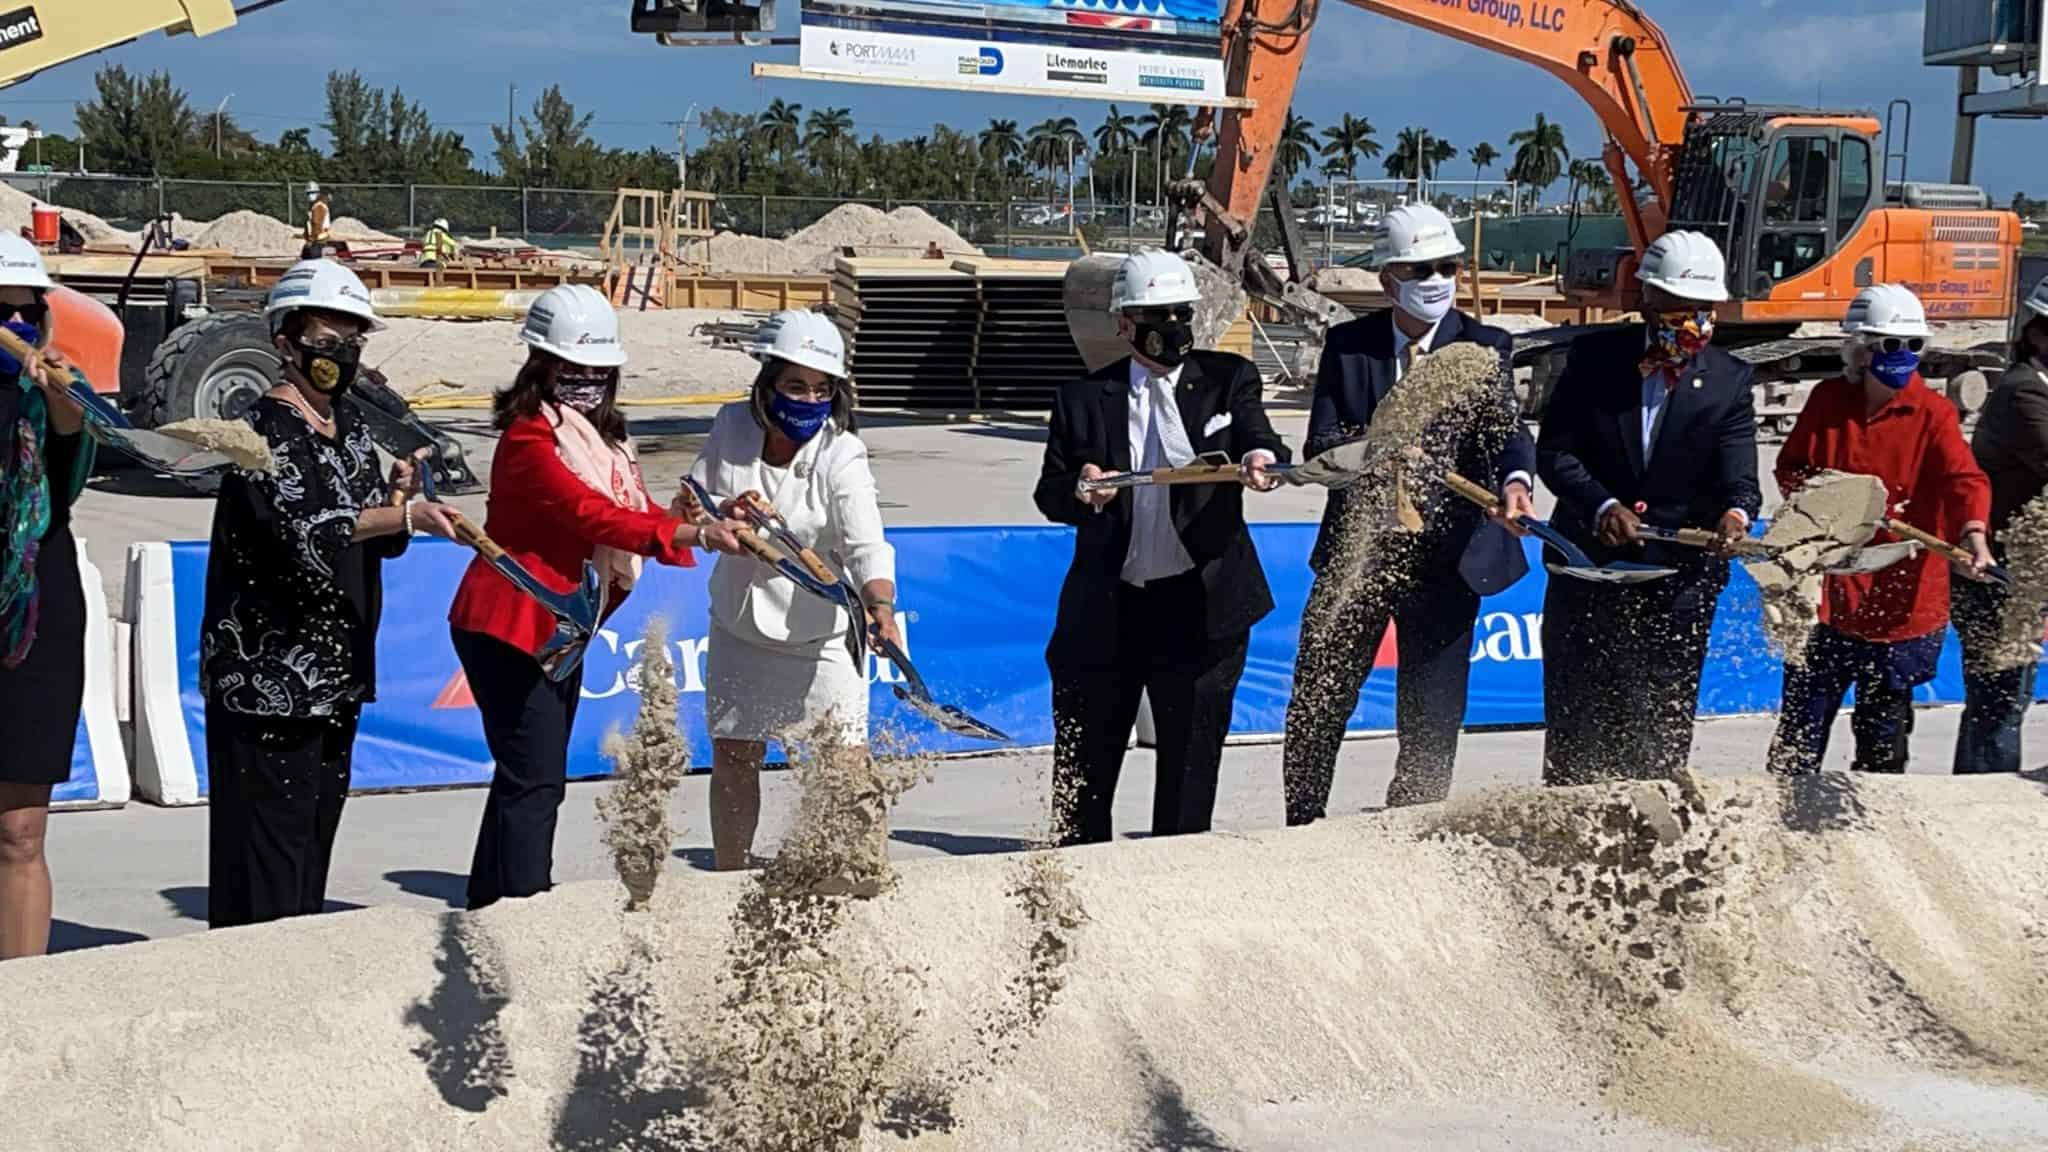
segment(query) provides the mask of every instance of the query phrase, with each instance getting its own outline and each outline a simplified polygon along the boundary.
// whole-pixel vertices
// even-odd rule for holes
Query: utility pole
[[[223,130],[222,129],[224,110],[234,93],[230,93],[223,97],[216,109],[215,116],[215,152],[217,161],[222,157],[222,143]]]
[[[683,118],[677,122],[677,133],[678,151],[677,155],[678,187],[687,190],[688,130],[690,121],[695,117],[697,104],[692,103],[688,108]]]
[[[517,88],[516,83],[510,83],[508,87],[508,96],[506,130],[508,142],[516,149],[517,145],[514,136],[516,96]]]

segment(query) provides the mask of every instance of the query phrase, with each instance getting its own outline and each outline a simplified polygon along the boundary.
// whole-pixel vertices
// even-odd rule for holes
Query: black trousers
[[[339,716],[309,719],[251,717],[231,712],[209,699],[205,708],[209,788],[209,926],[223,928],[318,913],[323,910],[332,849],[350,784],[352,752],[360,709],[353,706]]]
[[[1203,635],[1204,591],[1198,573],[1189,573],[1140,588],[1119,583],[1116,633],[1104,639],[1104,659],[1082,667],[1051,667],[1055,732],[1053,801],[1062,844],[1109,842],[1115,791],[1142,694],[1148,697],[1157,738],[1152,835],[1161,836],[1208,831],[1211,824],[1223,745],[1229,729],[1235,691],[1246,662],[1248,632],[1217,639]]]
[[[1318,573],[1305,610],[1285,728],[1283,776],[1287,825],[1305,825],[1325,815],[1344,732],[1391,620],[1394,624],[1398,664],[1396,688],[1397,758],[1386,798],[1389,807],[1441,801],[1448,798],[1466,703],[1473,634],[1480,598],[1455,570],[1402,575],[1389,570],[1381,578],[1367,578],[1365,593],[1343,601],[1342,578],[1335,572]]]
[[[1637,585],[1600,585],[1554,574],[1548,583],[1542,627],[1546,713],[1543,780],[1551,785],[1570,785],[1620,779],[1667,779],[1688,762],[1702,670],[1719,595],[1727,580],[1726,569],[1716,566]]]
[[[467,889],[468,908],[482,908],[502,898],[533,896],[552,887],[552,853],[559,807],[565,795],[568,744],[580,693],[582,668],[561,682],[550,681],[532,655],[485,634],[451,629],[453,643],[479,710],[495,769],[483,814]]]

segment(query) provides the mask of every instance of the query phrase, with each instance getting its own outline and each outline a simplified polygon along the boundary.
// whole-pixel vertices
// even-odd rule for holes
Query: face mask
[[[833,405],[831,400],[817,401],[796,400],[778,391],[771,395],[769,407],[770,416],[777,429],[796,444],[803,444],[815,436],[824,426],[831,416]]]
[[[40,332],[35,326],[23,320],[16,319],[7,321],[4,327],[33,348],[40,339]],[[4,351],[0,351],[0,376],[11,377],[18,377],[23,369],[22,363],[14,357]]]
[[[577,383],[573,384],[557,384],[556,395],[560,403],[586,415],[591,414],[604,404],[610,389],[608,384]]]
[[[1194,338],[1191,322],[1173,318],[1161,321],[1136,323],[1132,347],[1152,362],[1173,369],[1183,363],[1193,348]]]
[[[361,349],[353,343],[344,343],[332,349],[315,349],[303,344],[294,344],[298,354],[297,365],[304,379],[317,391],[330,397],[338,396],[347,391],[357,376],[360,364]]]
[[[1396,303],[1402,311],[1419,320],[1433,324],[1443,319],[1452,310],[1456,285],[1450,280],[1437,275],[1423,280],[1397,282]]]
[[[1649,344],[1643,362],[1644,367],[1674,367],[1688,363],[1710,344],[1714,325],[1712,312],[1706,309],[1658,312],[1649,327]]]
[[[1919,355],[1902,346],[1897,352],[1887,352],[1879,348],[1870,348],[1868,372],[1885,386],[1894,390],[1902,389],[1909,383],[1916,372],[1920,362]]]

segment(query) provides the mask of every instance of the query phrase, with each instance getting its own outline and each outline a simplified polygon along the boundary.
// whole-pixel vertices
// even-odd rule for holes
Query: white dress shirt
[[[1181,465],[1193,458],[1184,429],[1179,429],[1177,402],[1174,395],[1182,370],[1179,366],[1157,378],[1134,358],[1130,367],[1128,431],[1133,470],[1145,471],[1177,465],[1172,457],[1179,454]],[[1128,490],[1132,500],[1132,532],[1121,576],[1123,581],[1137,586],[1185,573],[1195,567],[1172,521],[1170,487],[1149,485]],[[1169,452],[1168,438],[1178,435],[1179,452]],[[1171,412],[1172,428],[1163,427],[1162,413]]]
[[[1654,443],[1658,430],[1658,423],[1674,389],[1673,382],[1683,379],[1694,370],[1694,363],[1689,361],[1686,365],[1646,370],[1643,376],[1641,390],[1640,435],[1645,469],[1654,456]],[[1596,509],[1594,520],[1596,526],[1609,509],[1621,503],[1611,496]],[[1744,527],[1749,525],[1748,513],[1738,507],[1727,510],[1737,515]]]

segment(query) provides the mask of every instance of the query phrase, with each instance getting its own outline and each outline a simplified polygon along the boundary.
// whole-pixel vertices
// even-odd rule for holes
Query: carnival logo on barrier
[[[1476,664],[1484,662],[1511,663],[1542,660],[1541,627],[1543,617],[1541,612],[1523,613],[1497,611],[1485,613],[1476,622],[1470,662]]]

